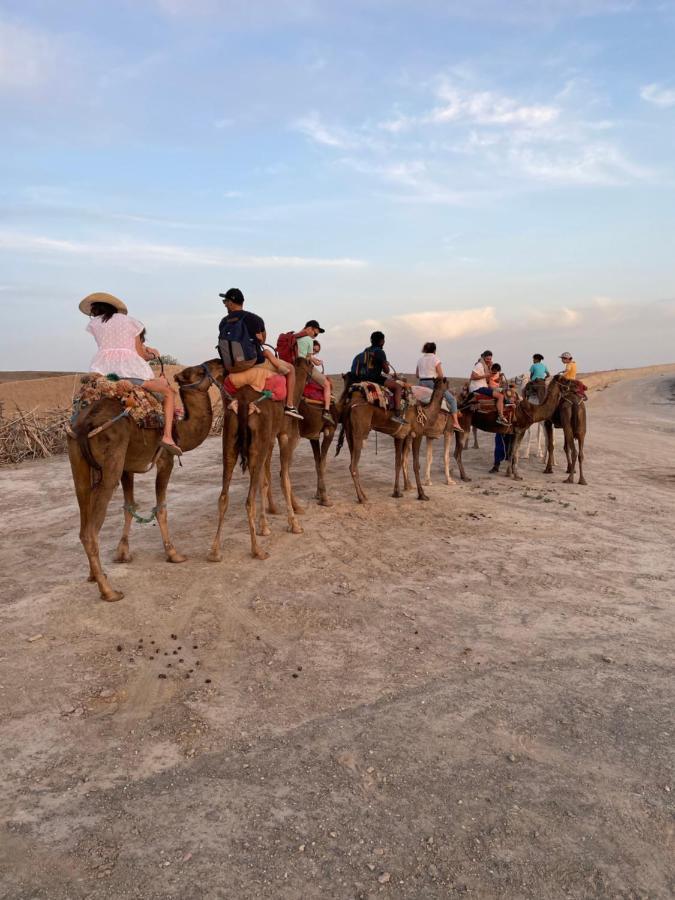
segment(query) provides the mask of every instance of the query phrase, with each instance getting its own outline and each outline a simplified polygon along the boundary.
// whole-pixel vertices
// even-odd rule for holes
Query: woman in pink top
[[[162,396],[164,412],[164,429],[162,444],[172,455],[181,455],[182,451],[174,442],[172,433],[175,405],[175,394],[164,375],[157,379],[147,361],[159,355],[159,351],[143,344],[144,327],[141,322],[127,315],[127,307],[121,300],[107,293],[95,293],[87,296],[79,305],[80,310],[91,319],[86,330],[93,335],[99,348],[90,365],[90,371],[106,375],[115,375]]]

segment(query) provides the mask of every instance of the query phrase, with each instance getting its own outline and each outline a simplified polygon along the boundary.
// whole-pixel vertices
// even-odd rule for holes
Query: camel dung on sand
[[[130,562],[129,535],[134,515],[134,475],[148,471],[154,463],[157,470],[155,486],[156,494],[155,512],[168,562],[181,563],[187,558],[176,550],[169,533],[166,494],[175,458],[161,448],[162,428],[142,428],[125,416],[93,436],[88,436],[91,432],[119,415],[122,407],[118,399],[99,400],[80,412],[72,427],[72,434],[68,438],[68,451],[74,484],[80,512],[80,538],[88,558],[90,569],[89,581],[97,582],[102,599],[109,601],[121,600],[124,594],[113,589],[101,565],[98,538],[113,491],[121,481],[124,493],[124,527],[114,560],[121,563]],[[201,444],[210,433],[213,415],[208,389],[213,380],[212,363],[204,363],[200,366],[186,368],[174,376],[185,408],[185,419],[174,424],[174,435],[183,452],[188,452]]]
[[[242,470],[248,470],[249,482],[246,504],[252,557],[265,560],[269,555],[258,543],[257,536],[266,536],[271,533],[267,519],[265,501],[270,481],[271,459],[274,446],[278,442],[280,454],[280,478],[288,515],[289,530],[297,535],[303,532],[295,513],[301,511],[297,501],[294,507],[290,473],[290,467],[294,450],[299,438],[298,420],[285,415],[283,402],[261,398],[259,393],[248,385],[237,390],[235,403],[224,409],[222,440],[223,466],[222,486],[218,502],[218,525],[208,556],[208,561],[217,562],[222,559],[221,545],[224,520],[229,501],[229,487],[237,459],[241,460]],[[300,359],[295,364],[296,378],[294,403],[296,407],[304,389],[311,365],[308,360]],[[259,520],[256,527],[257,496],[260,496]],[[221,364],[220,378],[224,374]]]
[[[350,470],[359,503],[366,503],[367,498],[361,485],[358,465],[363,446],[371,430],[392,436],[395,443],[395,479],[393,497],[400,499],[403,495],[400,486],[404,441],[411,435],[414,471],[419,500],[429,500],[423,489],[420,475],[419,452],[424,429],[435,421],[440,412],[444,392],[447,386],[447,379],[435,379],[430,403],[425,407],[411,405],[404,411],[405,425],[392,422],[392,412],[370,404],[359,393],[354,391],[349,376],[344,376],[346,385],[340,403],[342,411],[341,418],[342,430],[336,453],[341,449],[343,437],[346,436],[350,452]]]

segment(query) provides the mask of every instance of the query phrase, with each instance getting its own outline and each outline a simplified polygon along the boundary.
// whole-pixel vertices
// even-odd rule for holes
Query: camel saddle
[[[422,385],[412,385],[411,390],[412,396],[416,404],[420,406],[426,406],[430,404],[433,393],[433,389]],[[450,409],[444,396],[441,403],[441,409],[443,412],[450,413]]]
[[[560,378],[558,382],[561,390],[562,398],[572,402],[576,398],[580,398],[581,401],[587,401],[587,386],[579,380],[569,380]]]
[[[99,400],[112,399],[119,401],[124,409],[124,414],[140,427],[152,429],[162,429],[164,425],[163,406],[155,394],[127,380],[95,373],[82,376],[80,388],[73,399],[73,411],[70,422],[74,422],[80,412]]]
[[[286,380],[284,376],[277,374],[271,373],[265,378],[263,391],[259,391],[255,385],[248,385],[258,392],[260,395],[278,401],[285,401],[287,394]],[[228,375],[223,382],[223,391],[229,399],[236,399],[237,389]]]
[[[386,411],[393,411],[394,407],[394,400],[393,393],[383,386],[378,383],[367,381],[353,383],[350,387],[350,394],[357,392],[361,393],[366,402],[370,404]],[[414,399],[409,385],[404,382],[399,382],[403,388],[403,409],[406,405],[414,405]]]

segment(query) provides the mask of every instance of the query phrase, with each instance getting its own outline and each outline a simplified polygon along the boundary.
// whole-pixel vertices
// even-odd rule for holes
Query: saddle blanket
[[[411,385],[410,388],[413,399],[419,406],[427,406],[431,401],[433,389],[420,385]],[[441,403],[441,409],[443,412],[450,413],[450,409],[446,400],[444,397]]]
[[[351,386],[351,393],[359,391],[367,402],[384,410],[387,410],[393,407],[393,396],[390,391],[377,383],[364,381],[356,383]]]
[[[83,410],[99,400],[106,399],[118,400],[125,408],[130,419],[142,428],[163,428],[164,420],[162,403],[155,394],[124,379],[111,378],[95,373],[82,376],[80,389],[73,399],[73,412],[71,422]]]

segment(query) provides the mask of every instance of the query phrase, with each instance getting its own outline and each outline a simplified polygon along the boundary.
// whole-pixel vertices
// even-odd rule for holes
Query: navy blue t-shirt
[[[381,347],[369,347],[364,351],[365,357],[365,365],[366,369],[364,377],[364,381],[374,381],[381,384],[387,380],[387,376],[381,373],[387,363],[387,355]]]

